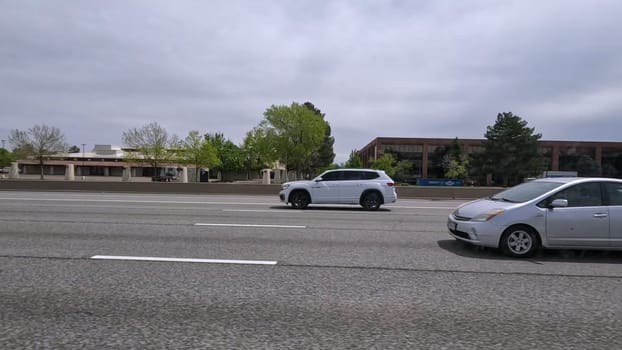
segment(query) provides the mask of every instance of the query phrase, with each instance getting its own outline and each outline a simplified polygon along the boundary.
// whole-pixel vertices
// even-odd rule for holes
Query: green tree
[[[209,168],[218,166],[221,164],[217,154],[217,151],[213,144],[207,139],[201,136],[199,132],[195,130],[189,132],[188,136],[183,140],[180,158],[181,163],[193,165],[195,169],[195,179],[198,183],[200,173],[199,169],[203,167]]]
[[[435,148],[433,152],[430,154],[429,159],[430,165],[428,171],[429,177],[436,178],[442,178],[445,176],[446,168],[449,158],[449,145],[443,145]]]
[[[587,155],[580,155],[576,163],[576,169],[578,176],[590,177],[593,176],[601,176],[601,167],[599,163]]]
[[[470,163],[467,156],[463,151],[463,149],[458,140],[458,138],[454,138],[451,143],[447,148],[447,152],[443,162],[444,176],[445,178],[458,179],[464,179],[467,177],[469,170],[469,165]]]
[[[445,173],[445,178],[456,179],[465,179],[468,174],[468,167],[469,161],[465,159],[457,160],[453,159],[449,161],[448,167]]]
[[[244,156],[241,149],[231,141],[225,138],[222,133],[208,134],[205,135],[205,139],[212,143],[216,150],[217,157],[220,161],[220,165],[213,167],[221,173],[221,181],[228,181],[227,173],[239,171],[243,169],[244,165]]]
[[[177,160],[180,146],[179,142],[176,136],[169,136],[167,131],[156,122],[152,122],[141,127],[130,129],[123,133],[122,139],[125,146],[131,149],[127,153],[126,158],[131,161],[141,162],[146,161],[153,167],[153,175],[157,175],[157,168],[163,163]]]
[[[469,165],[468,157],[464,153],[462,147],[459,142],[458,138],[454,138],[451,143],[437,147],[430,156],[430,160],[432,165],[429,170],[429,174],[433,177],[444,178],[464,178],[468,175]]]
[[[26,131],[23,131],[15,129],[11,131],[9,138],[9,142],[14,145],[17,155],[24,158],[31,155],[39,161],[40,171],[40,179],[44,180],[44,161],[47,156],[58,153],[66,152],[68,147],[65,141],[65,137],[59,129],[42,124],[43,125],[36,125]]]
[[[611,164],[604,164],[602,168],[602,175],[606,177],[617,177],[618,173],[618,171],[615,166],[614,166]]]
[[[363,164],[360,156],[358,152],[359,151],[355,149],[351,151],[351,152],[348,160],[344,163],[343,167],[346,168],[362,168]]]
[[[330,125],[326,120],[326,126],[323,139],[320,145],[311,153],[309,165],[305,172],[312,174],[317,174],[329,168],[333,163],[335,156],[333,147],[334,145],[334,138],[331,134],[331,129]],[[325,114],[323,113],[310,102],[305,102],[303,105],[320,117],[325,121]]]
[[[304,170],[309,169],[311,158],[314,152],[318,150],[326,135],[327,122],[319,115],[303,105],[294,102],[289,106],[271,106],[264,113],[264,120],[260,123],[259,127],[263,129],[267,135],[272,135],[276,152],[280,161],[285,165],[288,170],[295,170],[299,177],[304,177]]]
[[[480,175],[492,174],[494,181],[505,186],[511,185],[521,182],[523,178],[533,176],[543,171],[543,158],[538,147],[538,141],[542,135],[534,133],[534,128],[529,128],[527,122],[510,112],[498,113],[494,126],[488,126],[485,135],[486,139],[482,143],[483,151],[473,156],[473,162]]]
[[[413,171],[413,162],[409,160],[402,160],[398,161],[394,168],[394,173],[393,177],[395,181],[401,182],[405,182],[412,177]]]
[[[394,156],[390,153],[386,153],[371,163],[371,168],[374,169],[383,170],[391,177],[395,177],[395,166],[396,160]]]
[[[1,148],[0,149],[0,167],[6,167],[11,165],[11,163],[17,161],[16,157],[13,152],[8,151],[7,149]]]
[[[276,149],[276,138],[270,134],[271,130],[267,130],[259,127],[256,127],[247,133],[241,147],[244,159],[244,165],[247,171],[255,171],[267,168],[271,168],[273,163],[279,158]]]

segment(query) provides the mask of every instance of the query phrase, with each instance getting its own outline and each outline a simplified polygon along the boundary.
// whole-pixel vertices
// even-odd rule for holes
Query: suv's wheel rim
[[[527,253],[531,249],[533,242],[531,235],[526,232],[521,230],[517,230],[512,232],[509,234],[507,244],[510,251],[515,254],[520,255]]]
[[[374,209],[378,207],[380,202],[377,194],[367,194],[364,199],[364,204],[365,208],[370,209]]]
[[[296,208],[304,208],[307,204],[307,199],[305,195],[301,193],[298,193],[294,194],[292,201],[293,206]]]

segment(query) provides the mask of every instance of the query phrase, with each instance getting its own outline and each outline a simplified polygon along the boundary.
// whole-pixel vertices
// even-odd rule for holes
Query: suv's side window
[[[614,206],[621,206],[622,204],[622,184],[614,183],[605,183],[605,190],[607,194],[608,198],[608,204]]]
[[[575,185],[557,193],[549,198],[546,202],[550,203],[556,199],[566,199],[568,202],[568,207],[577,207],[602,206],[602,198],[601,194],[600,183],[593,182],[591,183],[583,183]]]
[[[380,176],[377,172],[371,171],[367,171],[363,172],[363,179],[369,180],[379,178]]]
[[[343,179],[346,180],[363,180],[364,178],[363,173],[360,171],[343,171],[344,175]]]
[[[337,181],[342,179],[343,177],[342,175],[343,171],[332,171],[334,172],[329,172],[323,175],[322,176],[322,181]]]

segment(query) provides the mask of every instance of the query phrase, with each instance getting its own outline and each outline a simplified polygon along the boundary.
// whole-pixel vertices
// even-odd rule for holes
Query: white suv
[[[382,204],[396,202],[397,198],[393,180],[382,170],[366,169],[337,169],[326,171],[311,181],[297,181],[284,183],[279,195],[282,202],[291,203],[293,208],[304,209],[310,204],[358,204],[367,210],[377,210]]]

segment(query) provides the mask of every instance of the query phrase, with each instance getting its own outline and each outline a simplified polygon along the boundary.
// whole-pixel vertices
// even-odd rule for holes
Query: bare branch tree
[[[172,160],[175,156],[174,148],[178,146],[178,140],[176,136],[169,137],[167,131],[156,122],[152,122],[140,128],[133,128],[123,133],[123,142],[125,146],[135,150],[129,153],[129,158],[138,161],[147,161],[153,167],[154,175],[157,170],[158,165],[164,162]]]
[[[15,152],[19,157],[23,157],[32,156],[39,161],[41,179],[44,180],[44,164],[45,158],[53,154],[64,152],[67,150],[68,146],[65,141],[65,137],[59,129],[42,124],[43,125],[36,125],[26,131],[19,130],[15,129],[10,132],[9,141],[14,146]]]

